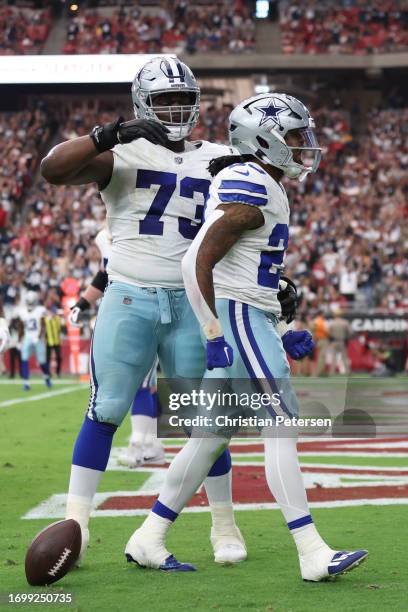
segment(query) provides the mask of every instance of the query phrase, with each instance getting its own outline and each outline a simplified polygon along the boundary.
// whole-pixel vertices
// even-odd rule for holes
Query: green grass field
[[[169,547],[179,559],[195,563],[200,571],[189,574],[166,574],[150,570],[142,570],[126,563],[123,553],[124,546],[130,534],[143,521],[141,517],[95,518],[91,520],[91,545],[83,566],[69,574],[53,587],[44,590],[50,592],[72,592],[74,604],[59,605],[58,609],[89,611],[141,610],[145,612],[178,611],[245,610],[269,612],[301,612],[357,610],[407,610],[408,584],[406,577],[406,540],[405,527],[407,505],[366,506],[314,510],[313,515],[322,534],[332,546],[342,548],[365,547],[371,552],[368,561],[355,571],[332,582],[314,584],[304,583],[300,579],[296,552],[280,512],[275,510],[237,511],[237,519],[246,540],[250,556],[246,562],[234,567],[216,566],[209,541],[210,514],[182,514],[171,532]],[[37,592],[41,590],[26,583],[24,572],[24,557],[27,546],[36,533],[53,520],[21,520],[23,515],[52,494],[66,492],[72,447],[86,407],[88,391],[86,386],[58,385],[53,389],[66,392],[48,398],[43,385],[33,385],[32,390],[24,395],[19,386],[0,384],[0,427],[1,435],[0,458],[0,531],[1,537],[0,592],[3,598],[2,609],[13,609],[5,603],[5,595],[12,592]],[[147,477],[148,473],[109,471],[103,478],[100,491],[136,490]],[[127,420],[115,438],[115,445],[124,446],[130,430]],[[407,466],[406,459],[387,457],[379,465]],[[17,605],[19,609],[58,608],[52,605],[33,604],[29,606]],[[346,456],[329,458],[334,463],[351,461]],[[360,465],[355,456],[352,465]],[[314,458],[308,456],[307,461],[312,464]],[[31,397],[44,395],[30,402]]]

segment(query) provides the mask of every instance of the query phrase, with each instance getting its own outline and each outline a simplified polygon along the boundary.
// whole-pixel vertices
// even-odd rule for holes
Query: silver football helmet
[[[169,129],[169,140],[176,141],[184,139],[191,133],[199,118],[200,88],[191,70],[183,63],[176,58],[164,57],[156,57],[146,63],[137,74],[132,85],[132,97],[135,115],[139,119],[152,119],[158,121]],[[155,105],[155,100],[160,94],[164,94],[176,91],[188,94],[188,104],[176,105]]]
[[[38,302],[38,296],[36,292],[29,290],[26,296],[26,297],[25,301],[27,309],[30,311],[34,309]]]
[[[263,162],[269,164],[282,170],[287,177],[293,179],[304,180],[308,173],[316,172],[319,166],[321,158],[321,149],[318,144],[314,131],[315,124],[306,106],[296,98],[285,94],[270,93],[255,96],[243,101],[231,112],[229,128],[231,145],[237,148],[241,154],[252,154]],[[297,130],[303,141],[302,146],[289,146],[286,142],[285,138],[290,130]],[[300,157],[302,164],[294,160],[294,151],[300,151]]]

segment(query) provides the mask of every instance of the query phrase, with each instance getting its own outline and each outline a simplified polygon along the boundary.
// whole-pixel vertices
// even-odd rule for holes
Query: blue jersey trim
[[[222,180],[219,190],[226,189],[230,189],[245,190],[251,192],[251,193],[267,195],[266,187],[264,185],[251,182],[247,181],[233,180]]]
[[[228,203],[230,202],[235,203],[242,203],[251,205],[256,206],[264,206],[268,203],[268,199],[252,196],[248,194],[238,193],[218,193],[218,196],[221,202]]]

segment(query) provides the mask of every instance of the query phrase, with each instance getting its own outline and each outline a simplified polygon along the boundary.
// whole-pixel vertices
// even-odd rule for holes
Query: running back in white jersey
[[[215,267],[213,272],[215,296],[236,300],[278,315],[282,312],[277,296],[279,281],[285,250],[288,244],[289,205],[286,193],[282,185],[276,181],[257,164],[253,162],[230,165],[215,176],[211,186],[205,212],[207,220],[218,205],[239,202],[259,207],[265,219],[264,225],[258,229],[245,231],[224,257]]]
[[[28,340],[34,343],[38,341],[40,337],[41,327],[41,322],[46,314],[46,310],[44,306],[36,305],[32,310],[28,310],[26,307],[22,307],[19,311],[19,317],[22,321],[24,325],[24,340]]]
[[[112,248],[112,240],[108,231],[106,227],[98,232],[95,238],[95,243],[99,250],[101,255],[101,267],[103,271],[106,271],[107,265],[109,260],[111,256]]]
[[[206,142],[186,143],[187,151],[176,153],[143,139],[139,139],[128,144],[118,145],[113,149],[114,161],[113,173],[109,184],[100,194],[106,206],[108,226],[112,237],[112,250],[107,269],[110,279],[148,287],[182,288],[181,260],[200,227],[204,206],[211,180],[208,170],[208,164],[214,158],[234,153],[230,147]]]

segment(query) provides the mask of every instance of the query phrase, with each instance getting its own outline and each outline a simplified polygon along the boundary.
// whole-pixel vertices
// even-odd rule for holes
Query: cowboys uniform
[[[232,153],[231,147],[207,142],[185,142],[185,151],[177,153],[142,138],[127,144],[116,145],[113,150],[114,165],[110,183],[100,194],[107,208],[107,225],[112,238],[112,248],[107,267],[109,284],[99,311],[93,342],[92,376],[93,390],[89,408],[89,417],[119,426],[125,416],[136,391],[146,375],[157,354],[166,378],[200,377],[205,369],[204,353],[197,324],[184,292],[180,262],[199,229],[211,180],[207,167],[211,159]],[[171,112],[179,112],[183,115],[180,124],[161,122],[169,128],[169,140],[180,140],[188,135],[198,120],[199,102],[199,87],[190,69],[177,60],[158,58],[147,63],[134,79],[132,94],[136,115],[141,118],[152,119],[162,108],[154,106],[151,95],[172,90],[189,92],[192,96],[191,106],[170,107]],[[120,345],[118,359],[112,364],[113,352]]]
[[[29,379],[29,359],[34,351],[38,362],[43,372],[46,385],[50,387],[51,383],[46,360],[46,350],[45,341],[41,334],[42,332],[43,320],[46,314],[46,308],[38,303],[37,295],[31,291],[27,293],[26,306],[22,306],[18,312],[18,316],[22,322],[24,329],[21,350],[22,373],[24,381],[24,389],[29,391],[28,377]]]
[[[244,163],[224,167],[214,179],[207,204],[208,216],[183,260],[183,272],[187,294],[207,340],[207,371],[202,383],[213,391],[219,390],[219,378],[228,379],[228,391],[239,391],[242,379],[247,379],[259,391],[276,393],[280,402],[270,402],[267,412],[274,426],[262,431],[265,448],[265,469],[268,485],[285,518],[298,550],[302,579],[310,581],[319,581],[351,569],[367,557],[367,550],[335,551],[326,544],[318,532],[311,517],[296,451],[296,435],[278,431],[278,416],[292,416],[296,409],[295,398],[290,395],[289,369],[285,351],[295,356],[307,354],[313,347],[311,335],[306,330],[285,332],[281,339],[276,329],[280,307],[277,296],[283,257],[288,241],[289,208],[285,192],[278,179],[283,173],[290,178],[301,178],[317,170],[320,159],[320,150],[313,132],[314,123],[306,107],[299,100],[283,94],[270,94],[246,100],[234,109],[230,117],[230,139],[242,155],[251,155]],[[134,560],[142,565],[158,568],[161,561],[168,554],[165,536],[172,523],[167,519],[173,514],[173,522],[194,494],[214,456],[228,444],[236,428],[218,422],[212,411],[210,430],[219,434],[214,436],[204,435],[203,428],[197,438],[191,437],[171,465],[159,496],[146,520],[132,536],[128,545]],[[240,203],[257,208],[258,227],[242,231],[212,270],[204,255],[211,257],[209,243],[203,243],[205,235],[226,215],[229,205],[236,207]],[[204,256],[202,267],[213,276],[217,316],[202,293],[197,277],[197,256],[201,245]],[[286,140],[287,132],[296,131],[292,136],[302,143],[293,148]],[[246,409],[238,403],[233,409],[238,418]],[[228,403],[220,415],[230,416]],[[195,569],[189,564],[185,564],[185,571]],[[215,388],[211,385],[211,376],[216,379]],[[311,163],[306,166],[305,151]]]
[[[132,416],[131,421],[132,429],[132,433],[126,453],[120,460],[130,467],[136,467],[141,465],[146,462],[153,463],[163,463],[165,459],[165,454],[164,449],[153,430],[156,430],[156,421],[157,417],[152,415],[156,412],[157,401],[155,395],[151,390],[157,386],[157,357],[151,368],[145,377],[133,401],[131,410]],[[112,243],[112,238],[106,227],[98,232],[95,238],[95,243],[99,250],[101,255],[101,268],[104,272],[111,257]]]
[[[136,141],[114,146],[112,174],[108,184],[100,193],[106,206],[108,229],[112,237],[112,248],[107,267],[109,281],[99,310],[91,344],[91,393],[87,415],[77,439],[74,449],[66,516],[78,520],[81,526],[84,552],[89,537],[88,524],[92,499],[101,475],[106,468],[114,433],[125,417],[135,395],[157,356],[167,379],[186,379],[201,378],[205,370],[205,352],[201,341],[200,330],[185,293],[181,269],[181,260],[199,229],[211,179],[207,167],[212,158],[231,154],[231,147],[204,142],[184,142],[184,151],[179,153],[139,137]],[[132,97],[136,116],[140,119],[157,121],[167,128],[169,141],[182,141],[189,135],[198,120],[200,91],[194,76],[188,67],[177,60],[160,57],[149,61],[136,75],[132,88]],[[233,519],[232,504],[222,509],[229,522],[212,539],[216,562],[237,561],[246,558],[245,545]],[[224,496],[230,496],[230,453],[225,451],[215,462],[209,473],[214,484],[212,490],[222,487]],[[174,92],[187,93],[187,98],[177,105],[159,106],[155,102],[156,96]],[[166,560],[161,569],[174,571],[183,565],[172,558]],[[98,125],[93,132],[95,139],[98,133]]]

